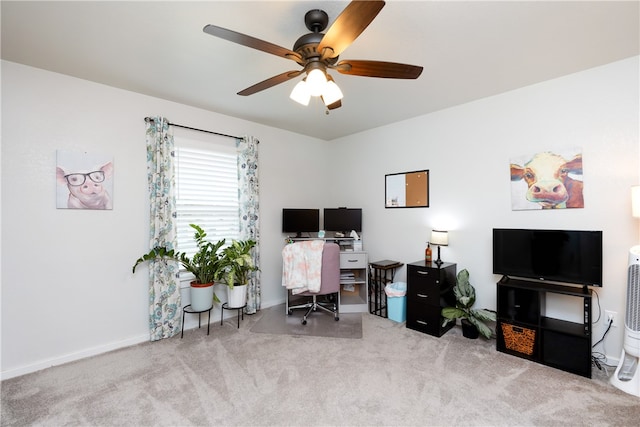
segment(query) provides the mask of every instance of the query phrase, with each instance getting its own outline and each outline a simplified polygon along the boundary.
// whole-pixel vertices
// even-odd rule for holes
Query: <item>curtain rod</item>
[[[212,134],[237,139],[244,139],[241,137],[235,136],[216,132],[212,131],[195,128],[169,122],[168,124],[171,126],[202,132]],[[155,119],[149,117],[145,117],[144,121],[149,122],[153,122],[154,120]]]

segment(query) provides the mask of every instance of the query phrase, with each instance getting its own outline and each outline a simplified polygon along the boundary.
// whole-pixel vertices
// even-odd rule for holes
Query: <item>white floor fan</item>
[[[628,277],[626,309],[623,348],[619,364],[610,380],[611,384],[623,391],[636,396],[640,397],[640,371],[639,367],[640,351],[640,246],[635,246],[630,249],[629,258]]]

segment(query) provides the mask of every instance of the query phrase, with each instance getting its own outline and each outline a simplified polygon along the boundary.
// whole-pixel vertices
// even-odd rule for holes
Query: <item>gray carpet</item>
[[[1,426],[112,426],[404,426],[637,426],[640,419],[640,400],[609,385],[605,374],[595,369],[592,380],[496,352],[495,341],[467,340],[457,326],[439,339],[406,329],[403,325],[370,314],[362,314],[362,339],[351,339],[256,333],[250,331],[268,311],[245,317],[238,330],[235,322],[212,323],[210,336],[204,328],[185,331],[185,336],[130,347],[1,382]]]
[[[362,313],[341,313],[339,316],[339,321],[335,321],[333,315],[320,310],[313,313],[309,316],[306,326],[301,323],[305,310],[294,310],[290,316],[286,314],[285,305],[284,304],[265,309],[261,317],[251,329],[251,332],[284,335],[295,335],[328,337],[341,338],[362,338]]]

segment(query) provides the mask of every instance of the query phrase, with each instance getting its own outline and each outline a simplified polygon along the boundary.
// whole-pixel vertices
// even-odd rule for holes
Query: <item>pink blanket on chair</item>
[[[295,294],[306,292],[318,293],[321,287],[322,256],[324,241],[320,240],[311,240],[292,243],[285,246],[282,253],[283,261],[282,285]]]

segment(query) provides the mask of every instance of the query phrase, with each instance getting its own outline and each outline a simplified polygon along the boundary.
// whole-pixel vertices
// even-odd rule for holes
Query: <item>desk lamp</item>
[[[446,231],[432,230],[430,242],[434,245],[438,245],[437,252],[437,260],[434,262],[439,266],[443,264],[443,262],[440,257],[440,246],[448,246],[448,232]]]

